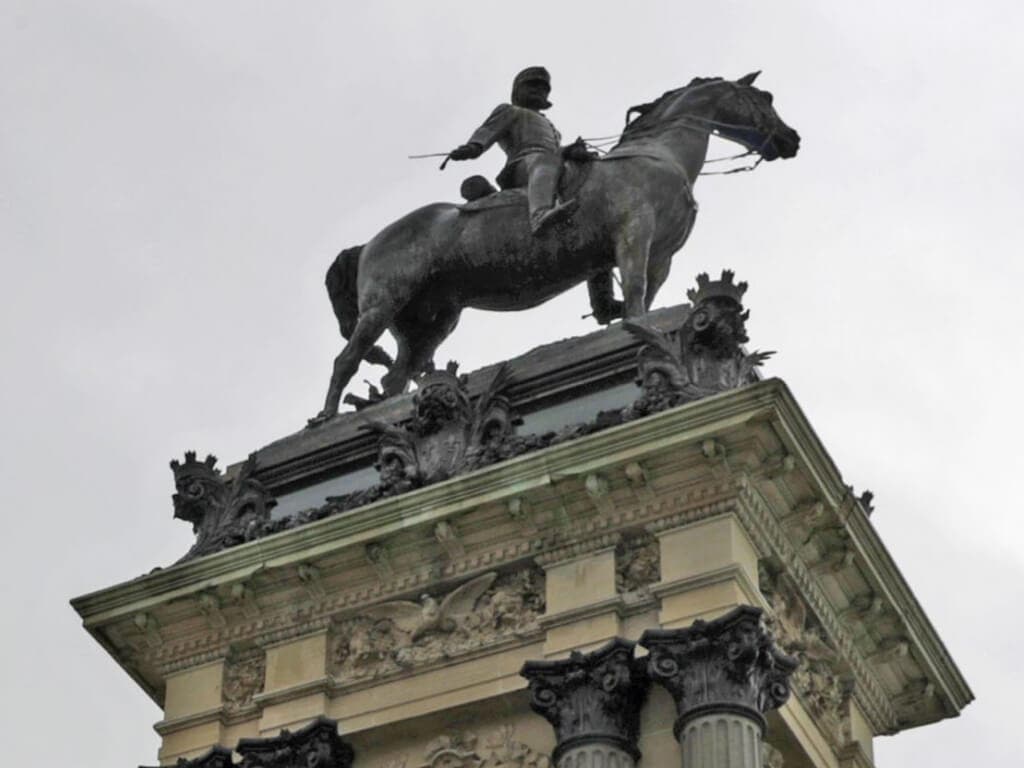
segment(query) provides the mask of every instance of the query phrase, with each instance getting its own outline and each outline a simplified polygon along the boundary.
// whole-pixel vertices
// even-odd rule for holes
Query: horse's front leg
[[[616,240],[615,253],[616,262],[621,274],[623,298],[625,306],[624,318],[641,318],[647,311],[647,283],[648,263],[653,234],[653,217],[642,212],[635,212],[630,215],[626,225],[620,232]]]
[[[623,316],[624,306],[623,302],[616,299],[614,295],[612,270],[608,269],[589,279],[587,284],[589,297],[593,316],[599,324],[606,325]]]

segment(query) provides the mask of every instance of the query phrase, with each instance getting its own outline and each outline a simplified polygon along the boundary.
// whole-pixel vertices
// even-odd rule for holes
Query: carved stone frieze
[[[429,742],[424,751],[423,763],[416,768],[550,768],[552,758],[513,738],[514,729],[506,725],[486,737],[481,746],[479,737],[471,732],[441,735]]]
[[[267,658],[261,649],[228,660],[225,665],[222,689],[222,697],[225,710],[230,714],[235,714],[252,706],[254,696],[263,691]]]
[[[649,682],[645,671],[646,661],[634,659],[634,643],[615,638],[603,647],[590,653],[573,652],[567,660],[528,661],[520,672],[529,682],[532,709],[550,722],[555,730],[557,745],[553,755],[556,765],[567,750],[597,742],[613,744],[636,760],[640,757],[637,746],[640,710],[646,697]]]
[[[653,534],[645,533],[623,538],[616,552],[616,586],[618,594],[626,593],[647,592],[650,585],[660,580],[660,547],[658,541]]]
[[[215,466],[216,458],[210,454],[203,462],[197,461],[195,452],[185,452],[185,462],[172,461],[170,465],[174,475],[176,491],[173,496],[174,517],[191,523],[197,538],[195,543],[179,562],[187,560],[245,542],[261,535],[263,526],[270,521],[270,511],[276,502],[253,475],[256,463],[254,453],[244,462],[235,476],[226,479]]]
[[[242,738],[234,750],[243,758],[238,768],[351,768],[355,756],[352,747],[340,737],[336,721],[320,716],[313,723],[293,733],[284,728],[279,736],[268,738]]]
[[[763,713],[782,705],[789,696],[791,676],[799,662],[776,647],[772,636],[763,626],[761,609],[749,606],[740,606],[714,621],[697,620],[688,628],[646,630],[639,643],[650,651],[647,661],[650,678],[665,687],[676,702],[678,713],[675,729],[678,737],[689,721],[712,713],[729,712],[741,714],[764,727]]]
[[[623,414],[629,419],[664,410],[756,381],[755,369],[775,353],[767,352],[745,353],[742,345],[748,341],[745,324],[750,312],[743,309],[742,298],[748,284],[733,282],[733,272],[724,269],[720,281],[711,281],[706,273],[698,275],[698,289],[687,291],[694,308],[679,331],[665,333],[640,323],[625,321],[623,327],[643,343],[638,360],[638,382],[643,392],[641,398]]]
[[[835,746],[842,746],[850,738],[849,701],[853,686],[853,679],[849,672],[843,672],[843,664],[836,650],[830,645],[820,624],[807,609],[805,602],[794,582],[783,573],[774,574],[769,571],[762,571],[760,581],[761,590],[771,606],[771,615],[767,620],[781,648],[801,662],[791,678],[791,685]]]
[[[412,667],[454,657],[510,639],[539,632],[538,618],[544,611],[544,577],[542,572],[531,568],[500,575],[493,572],[474,578],[439,598],[429,594],[421,595],[420,602],[393,601],[371,606],[338,625],[332,647],[332,673],[342,682],[372,679],[396,673]]]

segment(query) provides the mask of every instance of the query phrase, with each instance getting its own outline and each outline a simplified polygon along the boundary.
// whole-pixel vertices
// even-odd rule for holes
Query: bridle
[[[764,159],[763,151],[774,139],[776,131],[775,125],[766,133],[763,141],[756,147],[751,147],[740,140],[723,133],[721,129],[734,129],[738,131],[751,131],[751,127],[693,115],[681,115],[661,121],[656,125],[658,130],[674,127],[688,128],[693,131],[704,132],[748,146],[747,151],[732,155],[704,160],[706,164],[729,161],[757,155],[757,160],[747,165],[722,171],[701,171],[699,175],[727,175],[755,170]],[[642,112],[640,116],[630,121],[630,115],[635,111],[640,111],[636,106],[627,110],[627,122],[622,132],[610,136],[583,138],[587,146],[602,155],[606,154],[608,145],[617,145],[629,132],[630,127],[647,114],[649,110]],[[705,87],[726,85],[730,87],[731,94],[744,100],[752,115],[760,116],[762,112],[759,105],[754,102],[753,98],[736,83],[731,81],[714,80],[694,86],[690,93]],[[655,130],[652,126],[643,130]]]

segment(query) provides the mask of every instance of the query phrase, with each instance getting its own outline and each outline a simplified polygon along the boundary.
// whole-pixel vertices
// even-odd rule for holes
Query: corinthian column
[[[674,732],[682,747],[684,768],[762,768],[761,741],[765,727],[764,713],[782,705],[789,696],[789,678],[799,662],[779,651],[761,622],[762,610],[749,606],[741,606],[711,622],[698,620],[688,628],[645,631],[639,643],[649,650],[647,665],[649,678],[665,687],[676,702],[678,716]]]
[[[648,687],[644,662],[634,658],[634,643],[615,638],[592,653],[573,652],[567,660],[528,661],[520,672],[529,682],[532,709],[550,722],[555,730],[557,745],[552,755],[556,768],[634,768],[640,755],[637,745],[640,712]]]

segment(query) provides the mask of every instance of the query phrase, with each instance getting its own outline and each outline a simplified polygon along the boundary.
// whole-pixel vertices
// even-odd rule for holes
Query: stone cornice
[[[203,588],[241,581],[261,570],[305,561],[356,544],[364,545],[387,535],[461,514],[485,504],[500,501],[538,489],[547,488],[563,478],[583,476],[674,447],[700,441],[704,437],[744,423],[754,415],[780,407],[788,411],[795,405],[783,382],[770,380],[715,396],[514,459],[408,493],[378,501],[343,514],[312,523],[201,558],[175,565],[71,601],[89,627],[191,594]]]
[[[859,505],[850,502],[849,490],[783,382],[766,380],[482,469],[476,472],[156,572],[71,601],[91,633],[156,700],[159,695],[137,667],[135,658],[144,656],[165,673],[218,657],[237,642],[265,644],[325,627],[341,613],[449,579],[511,564],[571,555],[573,540],[610,541],[622,531],[644,528],[655,532],[719,514],[737,513],[761,557],[776,557],[790,573],[833,643],[851,662],[857,683],[854,695],[875,729],[881,733],[902,727],[885,690],[838,616],[820,584],[821,575],[813,573],[758,486],[785,484],[787,474],[800,476],[812,488],[824,515],[833,515],[848,534],[848,548],[874,590],[903,622],[902,632],[952,715],[972,699],[971,693]],[[365,565],[364,547],[413,530],[431,531],[436,524],[481,509],[502,508],[513,498],[527,499],[533,520],[549,519],[521,535],[482,549],[469,546],[465,555],[426,567],[395,568],[393,578],[367,580],[291,606],[240,618],[198,634],[177,638],[164,626],[155,637],[142,637],[136,650],[108,635],[108,629],[187,597],[196,618],[204,618],[197,598],[218,588],[248,582],[258,573],[297,567],[354,550]],[[634,461],[650,467],[670,456],[699,463],[703,444],[713,441],[728,443],[730,434],[767,425],[784,445],[786,473],[761,472],[712,449],[698,482],[676,487],[657,486],[656,494],[632,495],[623,468]],[[536,514],[557,507],[566,488],[582,498],[584,477],[598,473],[613,480],[604,505],[571,519]]]

